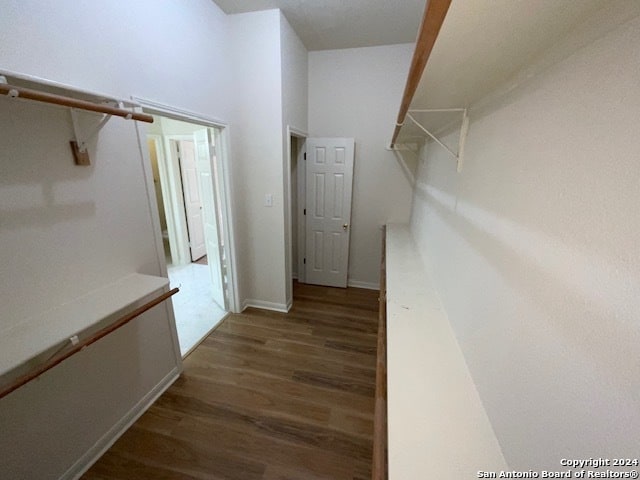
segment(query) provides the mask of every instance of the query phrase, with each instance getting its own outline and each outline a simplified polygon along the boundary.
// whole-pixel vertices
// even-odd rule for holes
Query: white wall
[[[2,274],[0,329],[34,314],[70,300],[132,272],[160,275],[162,270],[156,242],[160,240],[155,203],[148,200],[145,184],[152,184],[148,165],[144,168],[134,124],[114,117],[102,131],[91,149],[92,167],[75,167],[67,144],[72,135],[69,114],[63,109],[2,99],[0,123],[0,258]],[[68,0],[47,4],[34,0],[4,1],[0,24],[0,67],[122,97],[135,95],[221,119],[230,118],[233,100],[229,70],[227,18],[210,0],[153,2],[149,0],[127,3],[106,0],[80,3]],[[168,311],[160,307],[0,401],[2,476],[9,478],[59,478],[76,462],[90,460],[83,457],[91,448],[178,367]]]
[[[295,157],[289,163],[289,156],[297,156],[297,150],[291,151],[290,131],[300,134],[306,134],[308,130],[308,52],[284,16],[280,14],[281,51],[283,131],[283,182],[285,230],[284,254],[287,279],[297,270],[297,246],[292,244],[297,241],[297,236],[291,229],[297,229],[297,197],[296,193],[297,185],[297,179],[291,179],[292,173],[297,174],[297,169],[292,170],[292,165],[297,166]],[[292,284],[287,280],[285,293],[287,305],[292,305]],[[293,204],[289,205],[289,195],[292,199]]]
[[[381,248],[381,235],[380,226],[389,222],[408,222],[412,195],[408,181],[392,152],[385,150],[389,143],[402,94],[413,50],[413,44],[328,51],[309,52],[309,132],[312,137],[354,137],[356,142],[349,267],[349,281],[351,285],[377,287],[379,280],[379,268]]]
[[[280,35],[280,13],[277,9],[229,16],[233,62],[233,85],[237,102],[235,106],[232,129],[232,149],[234,180],[232,187],[239,276],[240,298],[244,299],[244,304],[277,309],[286,309],[285,276],[283,194],[283,161],[284,149],[282,129],[283,117]],[[273,207],[264,207],[265,194],[273,194]]]
[[[0,20],[0,68],[32,74],[88,89],[121,97],[135,95],[192,111],[228,120],[233,102],[229,71],[227,18],[210,0],[195,0],[187,6],[177,0],[165,0],[161,6],[151,0],[143,0],[124,4],[113,0],[100,0],[81,3],[65,0],[51,4],[33,0],[3,2],[3,14]],[[201,88],[204,78],[208,88]]]
[[[301,132],[306,132],[308,128],[308,52],[284,16],[280,12],[280,32],[282,87],[283,118],[285,129],[288,125]]]
[[[638,241],[640,237],[640,167],[638,163],[640,92],[638,88],[640,17],[635,18],[550,67],[481,113],[472,113],[463,172],[457,175],[454,161],[436,145],[430,144],[420,165],[411,221],[412,230],[435,279],[449,317],[508,463],[516,470],[560,469],[561,458],[636,457],[640,447],[640,295]],[[613,17],[603,10],[597,21],[608,22]],[[455,133],[446,140],[455,143]]]

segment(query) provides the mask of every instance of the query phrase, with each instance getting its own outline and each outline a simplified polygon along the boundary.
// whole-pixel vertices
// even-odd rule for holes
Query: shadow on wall
[[[0,210],[0,232],[22,228],[50,226],[80,218],[95,216],[96,207],[94,201],[63,200],[59,198],[70,197],[65,194],[63,185],[70,180],[76,180],[90,177],[93,167],[80,167],[74,165],[70,147],[68,152],[69,173],[63,178],[56,178],[49,174],[48,164],[50,151],[34,152],[32,148],[28,154],[23,153],[3,161],[0,165],[0,192],[8,192]],[[7,145],[0,136],[0,144]],[[55,161],[59,159],[60,155],[54,154]]]
[[[557,244],[538,245],[535,236],[522,240],[541,252],[539,256],[525,253],[518,242],[504,232],[511,228],[523,228],[516,225],[495,227],[485,216],[492,217],[496,224],[507,221],[444,194],[437,189],[419,184],[416,189],[416,200],[426,203],[433,221],[440,221],[475,254],[479,255],[507,284],[510,305],[500,305],[501,298],[487,298],[492,292],[490,285],[483,285],[482,271],[455,271],[446,282],[461,274],[460,284],[446,286],[456,302],[473,302],[467,296],[484,295],[483,301],[463,305],[445,305],[448,311],[467,309],[461,318],[452,318],[452,323],[471,319],[482,332],[470,340],[460,340],[470,368],[489,413],[507,459],[513,468],[551,468],[557,460],[554,456],[561,450],[583,455],[597,447],[605,456],[617,449],[631,454],[637,446],[638,395],[640,331],[633,317],[633,305],[616,303],[617,299],[587,295],[578,283],[586,280],[574,271],[574,283],[565,271],[559,277],[554,259],[560,258],[566,253],[561,250],[548,254]],[[524,318],[525,300],[531,302],[542,315]],[[454,262],[471,258],[458,248]],[[575,256],[563,258],[564,267],[571,267]],[[494,309],[495,318],[481,314],[484,308]],[[468,287],[464,288],[465,277],[478,275]],[[606,271],[602,278],[589,278],[596,284],[606,281]],[[549,438],[544,446],[537,443],[540,438]],[[494,289],[494,296],[505,293]]]
[[[80,167],[75,165],[69,142],[73,137],[70,121],[66,125],[59,120],[64,112],[30,103],[19,103],[10,99],[0,99],[0,105],[3,109],[3,119],[0,131],[0,144],[2,148],[0,166],[0,192],[2,200],[0,210],[0,231],[47,226],[82,218],[94,216],[96,207],[93,201],[74,198],[72,181],[84,181],[93,175],[94,166]],[[89,143],[90,157],[96,159],[96,139]],[[57,127],[51,128],[51,123]]]
[[[419,161],[418,152],[407,150],[394,150],[393,153],[408,183],[411,188],[415,187],[416,183],[416,177]]]
[[[95,215],[96,209],[94,202],[83,202],[66,205],[56,205],[48,199],[41,206],[24,208],[6,209],[0,209],[0,232],[7,229],[26,228],[34,226],[49,226],[69,221],[80,218],[88,218]],[[42,186],[45,191],[50,190],[51,186],[46,184]]]
[[[612,304],[605,298],[595,298],[591,295],[587,296],[579,287],[554,274],[554,265],[545,265],[540,259],[550,260],[554,257],[567,261],[566,252],[559,251],[561,247],[549,245],[553,240],[548,238],[544,241],[530,238],[530,245],[539,247],[541,254],[537,259],[531,252],[526,253],[513,241],[506,241],[482,228],[481,224],[490,225],[490,222],[480,222],[481,215],[471,216],[480,209],[470,209],[462,200],[447,202],[437,189],[419,184],[416,189],[416,196],[429,204],[431,210],[465,241],[469,247],[479,254],[504,277],[509,285],[514,285],[536,306],[547,313],[546,321],[548,328],[560,337],[565,344],[582,349],[584,359],[589,359],[595,368],[608,377],[608,383],[615,377],[620,385],[636,383],[640,377],[640,363],[628,364],[626,368],[619,368],[630,359],[636,358],[640,336],[637,326],[625,319],[633,320],[625,305]],[[557,312],[565,310],[570,305],[573,316],[558,318]],[[553,256],[543,250],[558,249]],[[503,227],[492,231],[503,232],[510,227]],[[495,221],[504,224],[505,220],[495,217]],[[606,272],[601,272],[601,278],[607,276]],[[493,214],[483,211],[484,216]],[[602,347],[610,343],[609,349]]]

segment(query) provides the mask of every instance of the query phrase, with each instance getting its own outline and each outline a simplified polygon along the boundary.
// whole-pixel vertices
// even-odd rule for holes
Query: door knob
[[[343,223],[342,229],[346,231],[349,225],[345,223],[344,225]]]

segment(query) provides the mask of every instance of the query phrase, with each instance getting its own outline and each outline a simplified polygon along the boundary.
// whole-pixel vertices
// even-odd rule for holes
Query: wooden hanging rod
[[[393,147],[396,141],[417,88],[430,55],[447,13],[452,0],[428,0],[427,8],[425,10],[409,72],[400,108],[391,142],[391,147]]]
[[[43,102],[62,106],[122,117],[126,119],[131,119],[148,123],[153,123],[153,117],[147,114],[132,112],[128,110],[83,100],[73,98],[60,95],[47,93],[36,90],[0,83],[0,94],[4,94],[16,98],[21,98]]]
[[[80,351],[128,323],[135,318],[178,292],[179,288],[176,288],[164,293],[120,318],[115,322],[102,329],[83,341],[75,345],[69,350],[53,357],[32,371],[24,375],[17,378],[12,382],[0,390],[0,399],[26,384]]]

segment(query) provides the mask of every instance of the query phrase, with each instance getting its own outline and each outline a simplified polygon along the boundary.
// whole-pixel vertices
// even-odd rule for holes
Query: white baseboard
[[[374,290],[379,290],[379,283],[364,282],[356,280],[350,279],[348,281],[348,287],[352,287],[359,288]]]
[[[275,311],[280,312],[287,313],[288,311],[287,305],[259,300],[245,299],[242,305],[243,312],[246,308],[251,307],[262,309]]]
[[[77,461],[69,468],[61,478],[61,480],[78,480],[126,431],[175,381],[179,377],[180,371],[179,367],[175,367],[147,394],[104,435]]]

